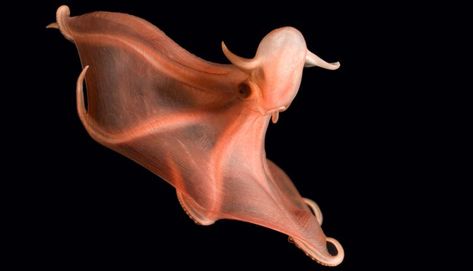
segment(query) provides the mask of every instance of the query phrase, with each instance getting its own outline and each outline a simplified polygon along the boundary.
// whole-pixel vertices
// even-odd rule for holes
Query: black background
[[[305,36],[309,49],[328,61],[339,61],[343,64],[338,71],[328,71],[316,68],[306,69],[299,93],[289,109],[280,115],[279,123],[270,126],[266,140],[267,156],[286,171],[303,195],[318,202],[325,216],[323,228],[326,234],[340,241],[346,252],[345,262],[332,270],[377,270],[418,265],[422,267],[431,261],[420,257],[422,251],[436,247],[440,241],[450,241],[448,236],[429,233],[446,220],[443,203],[449,195],[449,185],[438,181],[447,175],[445,165],[437,160],[448,147],[442,145],[445,128],[433,128],[442,123],[454,126],[444,114],[450,101],[434,88],[443,88],[442,77],[431,68],[438,64],[435,41],[442,39],[442,24],[429,21],[434,15],[428,6],[416,7],[318,1],[308,7],[295,1],[267,4],[266,8],[256,6],[255,2],[222,1],[218,4],[145,1],[42,1],[20,7],[5,8],[4,12],[12,15],[7,32],[14,50],[21,51],[7,67],[20,77],[7,76],[4,80],[13,80],[18,87],[13,93],[16,98],[5,100],[8,123],[12,128],[4,148],[14,148],[10,158],[18,168],[7,166],[16,173],[9,183],[15,184],[15,192],[7,207],[11,212],[12,231],[7,233],[14,241],[8,250],[18,257],[15,264],[66,268],[85,267],[151,269],[164,270],[172,269],[241,270],[328,270],[309,259],[280,233],[250,224],[232,221],[220,221],[209,227],[196,226],[182,210],[176,198],[174,189],[159,178],[133,162],[99,145],[88,136],[77,116],[75,104],[75,83],[81,68],[75,47],[56,30],[46,30],[45,26],[55,20],[55,10],[63,3],[70,7],[72,16],[99,10],[123,12],[142,17],[160,28],[185,49],[207,60],[228,63],[220,49],[220,41],[224,40],[235,53],[251,58],[261,38],[275,28],[288,25],[298,28]]]

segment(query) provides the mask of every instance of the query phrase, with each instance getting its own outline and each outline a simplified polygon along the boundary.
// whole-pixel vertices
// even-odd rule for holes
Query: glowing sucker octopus
[[[301,196],[287,175],[276,165],[266,158],[264,146],[265,135],[270,119],[276,123],[281,112],[287,109],[297,94],[301,81],[303,68],[316,66],[332,70],[337,69],[340,64],[326,62],[308,50],[303,35],[293,27],[283,27],[272,31],[261,40],[253,59],[242,58],[232,53],[222,41],[223,52],[231,64],[215,64],[197,57],[180,47],[156,27],[144,20],[130,15],[110,12],[95,12],[71,18],[68,6],[61,6],[57,11],[57,22],[50,24],[47,28],[58,28],[65,37],[77,46],[83,68],[78,78],[76,92],[78,114],[83,125],[92,138],[101,144],[133,160],[168,182],[176,189],[178,200],[188,215],[198,224],[209,225],[220,219],[232,219],[256,224],[284,233],[311,258],[324,265],[335,266],[341,263],[344,257],[343,247],[335,239],[326,237],[321,228],[322,214],[316,203]],[[84,101],[83,80],[87,85],[87,108]],[[337,251],[333,254],[329,253],[326,243],[331,243]]]

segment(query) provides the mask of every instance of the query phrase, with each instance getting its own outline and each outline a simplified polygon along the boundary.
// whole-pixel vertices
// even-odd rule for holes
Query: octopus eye
[[[251,89],[248,83],[244,82],[238,86],[238,90],[240,95],[242,98],[246,98],[250,96],[251,92]]]

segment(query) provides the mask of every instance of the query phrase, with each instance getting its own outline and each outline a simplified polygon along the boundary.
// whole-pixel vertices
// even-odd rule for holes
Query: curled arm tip
[[[52,28],[53,29],[59,29],[59,25],[55,22],[49,24],[45,27],[48,29]]]
[[[56,13],[56,23],[53,23],[47,26],[52,26],[48,28],[58,28],[64,36],[67,39],[72,41],[73,39],[69,26],[67,24],[66,20],[68,20],[70,15],[70,10],[68,6],[64,5],[63,5],[58,8],[58,9]]]

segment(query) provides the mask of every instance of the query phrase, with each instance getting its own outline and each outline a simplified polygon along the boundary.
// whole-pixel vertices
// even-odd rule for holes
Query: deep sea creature
[[[332,70],[339,68],[339,63],[327,63],[307,49],[304,37],[296,28],[284,27],[272,31],[263,38],[259,45],[254,58],[248,59],[237,56],[222,43],[223,52],[231,64],[215,64],[196,57],[179,46],[156,27],[144,20],[127,14],[107,12],[95,12],[70,18],[68,6],[61,6],[57,11],[57,22],[50,24],[48,28],[58,28],[65,37],[77,46],[83,68],[77,82],[77,108],[80,119],[90,136],[101,144],[133,160],[162,178],[175,187],[179,201],[189,216],[198,224],[209,225],[220,219],[233,219],[257,224],[286,234],[305,253],[323,265],[336,266],[345,258],[343,248],[335,239],[326,237],[321,228],[322,216],[319,208],[313,201],[302,197],[283,170],[266,158],[264,144],[265,135],[270,119],[276,124],[280,113],[288,108],[298,92],[304,67],[316,66]],[[331,243],[337,251],[332,256],[327,249],[327,243]],[[87,86],[87,106],[85,106],[83,84],[84,79]]]

